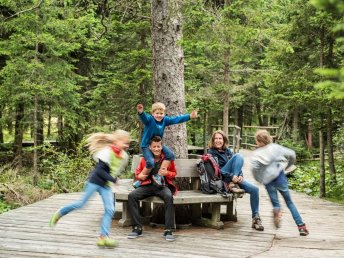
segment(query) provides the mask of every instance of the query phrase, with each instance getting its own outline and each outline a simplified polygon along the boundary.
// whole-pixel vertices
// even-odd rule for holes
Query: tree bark
[[[2,113],[2,108],[0,105],[0,143],[4,143],[3,128]]]
[[[228,137],[229,111],[229,86],[230,81],[229,74],[229,63],[230,53],[230,49],[226,49],[224,55],[224,83],[223,102],[223,130],[226,136],[227,135]]]
[[[24,104],[23,102],[19,102],[16,107],[15,124],[15,133],[13,151],[15,156],[14,161],[14,165],[19,168],[22,166],[22,147],[24,128],[24,121],[23,123],[24,117]]]
[[[321,128],[319,131],[319,142],[320,160],[320,188],[319,197],[322,198],[326,196],[325,181],[325,156],[324,145],[324,141],[323,132]]]
[[[332,115],[332,109],[330,108],[328,108],[327,120],[327,127],[326,125],[327,133],[327,138],[328,156],[329,172],[332,184],[336,184],[336,173],[334,157],[333,137]]]
[[[177,115],[186,113],[185,100],[184,77],[184,57],[182,49],[179,43],[182,37],[182,25],[180,9],[182,1],[178,0],[152,0],[151,8],[152,26],[153,54],[153,74],[155,101],[164,103],[166,106],[167,115]],[[188,153],[187,146],[187,140],[186,123],[171,126],[166,129],[163,142],[174,151],[176,158],[187,158]]]
[[[299,111],[298,107],[295,107],[294,110],[293,114],[292,129],[292,139],[295,144],[299,139]]]

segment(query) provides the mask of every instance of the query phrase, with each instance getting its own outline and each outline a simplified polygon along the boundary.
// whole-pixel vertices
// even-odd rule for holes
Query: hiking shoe
[[[58,221],[62,216],[60,215],[59,211],[58,211],[54,213],[51,218],[49,222],[49,226],[52,228],[55,227]]]
[[[104,247],[113,248],[117,246],[118,246],[118,241],[115,240],[110,238],[107,236],[100,236],[97,241],[97,245],[100,247]]]
[[[133,232],[129,233],[127,237],[129,238],[127,239],[134,239],[138,237],[142,236],[142,228],[141,228],[137,226],[135,226],[132,231]]]
[[[280,228],[281,218],[282,218],[282,214],[280,210],[281,209],[274,209],[273,212],[273,221],[276,228]]]
[[[299,229],[300,236],[306,236],[310,233],[309,232],[307,229],[305,224],[298,226],[298,231]]]
[[[245,192],[245,190],[240,188],[239,185],[234,183],[235,182],[230,182],[228,185],[229,191],[233,193],[242,194],[246,193]]]
[[[135,189],[139,187],[141,185],[141,181],[137,180],[138,181],[135,181],[132,185]]]
[[[163,186],[164,184],[164,180],[163,176],[161,176],[157,174],[156,174],[152,176],[153,182],[159,186]]]
[[[252,221],[252,228],[253,228],[259,231],[264,231],[264,225],[263,227],[262,222],[259,216],[257,216],[253,218]]]
[[[172,230],[165,230],[163,236],[165,237],[166,241],[175,241],[175,238],[172,233]]]

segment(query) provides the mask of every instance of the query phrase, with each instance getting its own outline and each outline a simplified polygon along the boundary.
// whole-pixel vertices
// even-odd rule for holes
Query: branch
[[[35,6],[34,6],[31,8],[24,10],[21,11],[14,14],[10,16],[5,18],[4,20],[6,21],[8,19],[12,18],[21,14],[25,12],[31,11],[36,9],[40,7],[40,6],[43,2],[45,0],[40,0],[40,2]]]

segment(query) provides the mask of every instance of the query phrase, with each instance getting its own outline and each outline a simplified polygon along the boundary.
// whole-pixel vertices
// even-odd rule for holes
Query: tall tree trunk
[[[0,143],[4,143],[3,128],[3,124],[4,124],[2,120],[2,106],[0,106]]]
[[[185,102],[184,75],[184,57],[182,49],[179,43],[182,37],[182,25],[180,9],[182,2],[181,0],[152,0],[151,6],[152,28],[153,52],[153,73],[155,100],[164,103],[166,106],[168,115],[176,115],[186,113]],[[173,149],[176,158],[187,158],[188,151],[187,148],[187,139],[186,124],[182,123],[166,129],[164,139],[164,143]]]
[[[47,128],[47,138],[50,139],[51,137],[51,104],[49,104],[48,107],[48,119],[47,123],[48,121]]]
[[[296,107],[295,106],[293,114],[292,129],[292,139],[295,144],[299,139],[299,109],[300,108]]]
[[[312,124],[312,120],[310,119],[308,120],[307,129],[307,147],[309,151],[312,149],[313,144],[313,140],[312,137],[313,139],[312,132],[313,131]]]
[[[14,161],[14,165],[19,168],[22,167],[22,145],[23,141],[24,125],[24,121],[23,123],[24,117],[24,104],[23,102],[19,102],[16,107],[15,124],[15,132],[13,150],[15,156]]]
[[[320,160],[320,190],[319,197],[322,198],[326,196],[325,181],[325,150],[323,133],[322,128],[320,128],[319,133],[319,142]]]
[[[57,118],[57,124],[58,138],[58,142],[60,147],[62,147],[63,141],[64,141],[63,138],[63,118],[61,114],[59,114]]]
[[[229,99],[230,95],[229,90],[230,85],[229,70],[230,49],[226,48],[224,55],[224,83],[223,102],[223,130],[226,136],[227,135],[228,137],[229,111]]]
[[[33,185],[36,185],[38,181],[38,139],[38,122],[39,124],[38,117],[38,108],[39,110],[38,103],[38,98],[37,93],[34,97],[34,119],[33,123],[34,131],[34,149],[33,168]]]
[[[331,108],[328,108],[327,117],[326,130],[327,128],[327,141],[328,153],[328,157],[329,171],[331,179],[331,183],[336,184],[336,173],[334,157],[333,139],[333,135],[332,116],[332,112]]]

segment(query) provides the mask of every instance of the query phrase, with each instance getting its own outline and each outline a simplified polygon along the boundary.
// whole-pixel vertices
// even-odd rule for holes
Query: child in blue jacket
[[[146,162],[146,166],[141,173],[142,180],[145,180],[149,175],[154,165],[154,158],[152,153],[149,148],[150,142],[153,137],[156,136],[163,138],[165,127],[171,125],[186,122],[192,119],[198,118],[196,109],[189,114],[185,114],[176,116],[169,116],[165,115],[166,108],[164,104],[159,102],[157,102],[152,105],[152,115],[146,114],[143,110],[143,105],[138,103],[137,107],[137,111],[140,119],[144,125],[141,144],[140,146],[142,150],[144,158]],[[163,145],[162,151],[165,155],[165,159],[162,163],[159,171],[165,171],[169,165],[172,160],[174,160],[174,154],[167,146]],[[152,176],[153,181],[159,185],[164,185],[163,179],[158,171],[158,174]],[[136,188],[140,186],[140,181],[137,181],[132,185]]]

